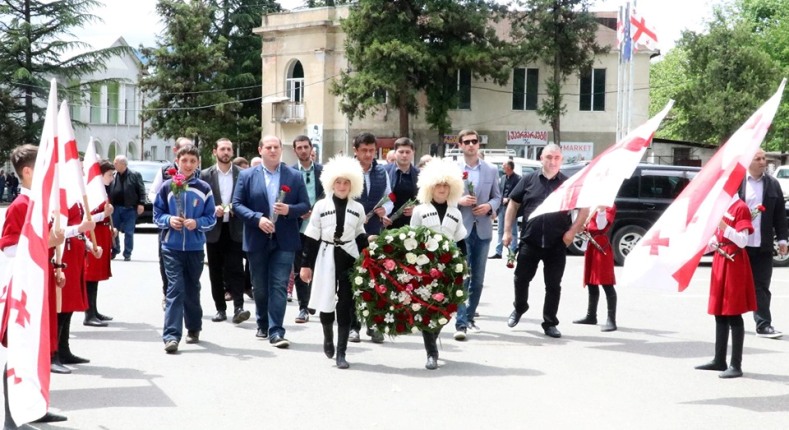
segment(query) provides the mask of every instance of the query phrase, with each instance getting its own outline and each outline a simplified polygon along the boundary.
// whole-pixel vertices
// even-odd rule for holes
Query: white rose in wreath
[[[416,260],[416,264],[420,265],[425,265],[430,263],[430,260],[426,255],[422,254],[418,256]]]
[[[403,244],[406,250],[411,251],[417,248],[418,247],[418,243],[415,239],[411,238],[407,238],[409,239],[404,240]]]
[[[407,263],[411,265],[416,264],[417,260],[417,256],[415,254],[411,253],[407,253],[406,255],[406,259]]]

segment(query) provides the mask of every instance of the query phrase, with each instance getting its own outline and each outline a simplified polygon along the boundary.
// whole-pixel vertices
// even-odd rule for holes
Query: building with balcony
[[[337,152],[352,153],[351,139],[358,133],[368,130],[380,138],[381,154],[399,135],[399,113],[384,103],[377,112],[351,122],[339,109],[339,98],[330,93],[332,80],[349,67],[345,54],[345,36],[339,22],[349,14],[348,5],[285,12],[263,16],[261,26],[254,31],[262,38],[263,88],[262,110],[263,134],[273,134],[282,138],[286,148],[296,135],[307,134],[320,146],[322,160]],[[504,86],[474,79],[470,70],[462,70],[457,73],[459,105],[449,113],[455,133],[464,128],[473,128],[481,134],[483,147],[513,149],[520,155],[535,158],[539,148],[553,139],[551,128],[539,119],[536,109],[546,91],[544,82],[549,70],[542,64],[523,64],[513,69],[511,80]],[[584,76],[570,77],[563,87],[567,112],[562,118],[562,144],[575,149],[572,156],[581,159],[597,155],[616,141],[618,56],[616,45],[616,13],[597,13],[600,20],[596,37],[601,45],[613,47],[609,53],[597,58],[592,71]],[[649,58],[655,52],[642,49],[634,54],[634,97],[631,123],[635,126],[648,120],[649,88]],[[420,113],[410,118],[411,136],[418,145],[417,154],[428,153],[431,143],[453,144],[453,135],[437,136]],[[497,30],[502,37],[509,33],[508,22],[499,22]]]

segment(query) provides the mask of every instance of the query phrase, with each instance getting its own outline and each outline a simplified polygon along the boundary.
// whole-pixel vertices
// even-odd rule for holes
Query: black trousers
[[[755,286],[757,305],[757,309],[754,313],[754,318],[757,330],[765,328],[772,325],[771,311],[770,313],[771,293],[769,289],[773,270],[772,256],[772,252],[761,252],[759,247],[745,247],[749,258]]]
[[[311,284],[303,281],[300,277],[300,271],[302,264],[302,252],[296,252],[294,260],[293,270],[294,272],[294,282],[296,290],[299,308],[301,310],[306,310],[310,299],[311,289]],[[301,243],[305,244],[305,238],[304,234],[300,234],[301,238]]]
[[[566,262],[566,249],[562,241],[556,246],[549,248],[543,248],[522,242],[520,245],[514,277],[514,290],[515,296],[514,307],[516,312],[525,313],[529,308],[528,301],[530,284],[536,273],[539,262],[543,261],[543,272],[545,284],[545,300],[543,310],[543,319],[542,328],[559,325],[557,315],[561,292],[561,282]]]
[[[350,277],[355,262],[354,258],[349,255],[339,247],[335,247],[334,251],[335,265],[335,273],[337,298],[338,298],[336,306],[337,324],[340,329],[348,330],[351,326],[354,315],[354,302]]]
[[[162,287],[163,295],[166,296],[167,290],[168,282],[164,266],[162,255],[162,242],[160,239],[158,242],[158,247],[159,269],[162,282]]]
[[[217,311],[227,311],[227,306],[224,296],[226,289],[233,298],[234,310],[243,308],[244,278],[244,272],[242,243],[233,241],[230,234],[229,223],[223,222],[219,240],[214,243],[206,243],[207,255],[212,297],[215,303]]]

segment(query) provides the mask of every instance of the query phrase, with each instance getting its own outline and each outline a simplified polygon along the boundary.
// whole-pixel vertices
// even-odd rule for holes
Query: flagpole
[[[88,222],[92,222],[93,221],[88,200],[87,194],[83,194],[83,203],[85,210],[85,217]],[[90,232],[90,238],[93,246],[94,254],[97,250],[97,243],[94,229],[92,230]]]
[[[629,133],[631,129],[632,113],[634,103],[633,99],[634,95],[635,59],[634,55],[635,49],[635,41],[631,41],[630,64],[629,94],[628,101],[629,104],[627,112],[627,125],[626,132]],[[636,1],[634,0],[633,3],[632,9],[629,10],[627,20],[628,18],[628,23],[636,6]]]
[[[60,244],[55,246],[55,260],[56,282],[56,286],[55,290],[56,294],[56,312],[60,314],[62,307],[62,286],[57,284],[62,277],[62,244]],[[54,218],[54,228],[56,232],[61,232],[61,223],[59,187],[59,167],[56,161],[54,168],[53,192],[57,192],[58,196],[52,200],[59,202],[58,203],[56,209],[53,210]],[[57,151],[58,147],[55,147],[55,151]]]
[[[618,142],[622,137],[622,126],[623,104],[623,92],[622,88],[624,71],[623,60],[625,45],[624,36],[620,42],[617,83],[617,112],[616,135],[616,141]],[[623,7],[620,5],[618,18],[623,28],[625,24],[623,17]],[[622,30],[624,34],[624,27]]]

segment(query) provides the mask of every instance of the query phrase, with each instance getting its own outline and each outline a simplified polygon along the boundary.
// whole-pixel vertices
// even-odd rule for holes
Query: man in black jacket
[[[133,237],[137,218],[143,211],[146,197],[144,185],[141,175],[128,169],[128,161],[125,155],[117,155],[114,160],[116,171],[115,177],[108,190],[110,201],[115,208],[112,217],[113,224],[124,236],[123,256],[125,261],[129,261],[133,250]],[[120,241],[120,233],[115,240],[112,251],[113,258],[121,252]]]
[[[757,309],[754,313],[757,336],[776,339],[782,336],[781,332],[774,329],[770,310],[771,294],[769,290],[772,272],[773,238],[778,237],[779,251],[784,256],[787,252],[787,241],[789,234],[782,190],[777,180],[766,174],[767,163],[765,152],[760,149],[756,154],[748,169],[745,181],[739,192],[740,196],[751,209],[753,220],[754,232],[748,238],[746,249],[749,258],[756,291]]]
[[[510,194],[522,177],[514,172],[515,166],[513,160],[508,160],[503,165],[504,176],[500,177],[500,189],[502,193],[502,202],[498,210],[498,243],[495,249],[495,254],[489,259],[500,259],[503,255],[503,244],[502,240],[504,231],[505,216]],[[509,248],[511,252],[517,251],[518,224],[516,219],[512,226],[511,234],[514,239]]]
[[[200,178],[211,186],[216,206],[215,211],[217,221],[213,229],[206,233],[206,244],[208,264],[212,295],[217,311],[211,321],[218,322],[227,320],[225,294],[226,289],[230,294],[234,303],[233,323],[238,324],[249,319],[251,313],[243,308],[244,300],[243,296],[244,282],[243,255],[242,245],[244,225],[240,218],[236,217],[232,208],[232,198],[240,168],[232,163],[233,155],[233,144],[229,139],[221,138],[215,143],[213,154],[217,163],[199,174]]]

